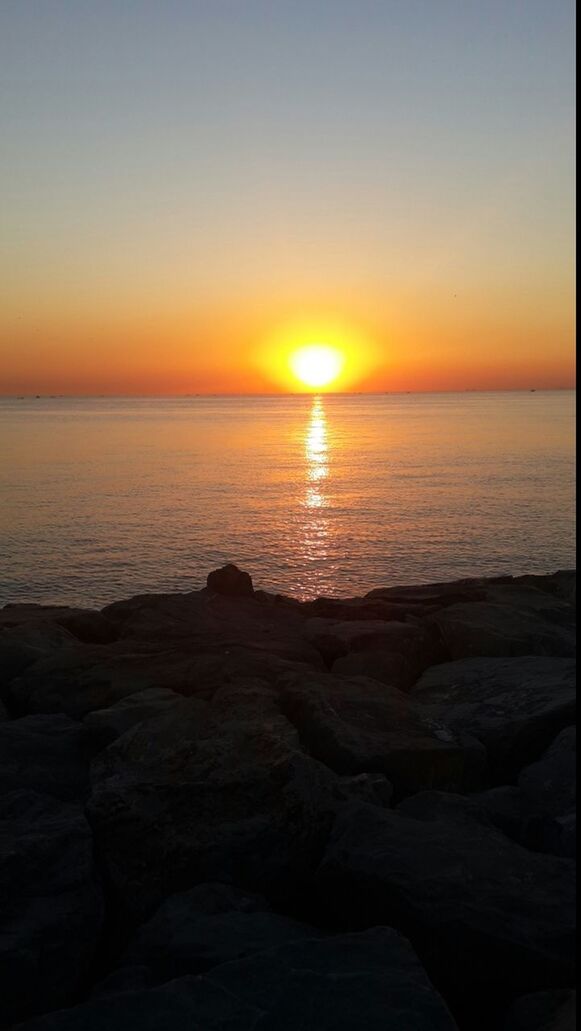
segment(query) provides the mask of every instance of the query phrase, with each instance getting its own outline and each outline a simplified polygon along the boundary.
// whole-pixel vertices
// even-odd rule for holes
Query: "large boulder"
[[[228,564],[209,573],[207,577],[207,588],[216,593],[231,596],[248,596],[253,594],[253,586],[251,577],[247,572],[240,570],[235,564]]]
[[[85,798],[88,788],[88,768],[89,760],[88,739],[83,727],[63,714],[31,716],[0,723],[0,794],[24,788],[44,793],[66,801]]]
[[[72,1002],[87,975],[97,947],[103,918],[103,901],[94,866],[92,836],[80,807],[22,789],[0,796],[0,897],[2,901],[0,920],[0,1024],[9,1025],[30,1015]]]
[[[274,680],[282,671],[297,668],[297,664],[258,648],[235,646],[212,649],[212,640],[208,639],[195,650],[192,642],[182,641],[166,643],[162,640],[148,642],[123,640],[109,647],[80,646],[74,643],[44,657],[11,681],[6,690],[6,702],[15,715],[64,712],[76,719],[82,719],[90,712],[115,706],[122,699],[150,690],[169,690],[182,695],[210,698],[222,684],[244,677],[259,676]],[[304,651],[310,647],[304,643],[296,646]],[[320,663],[319,657],[313,648],[312,657]]]
[[[573,659],[526,656],[515,658],[473,658],[442,664],[426,671],[412,691],[412,700],[422,705],[427,715],[444,722],[456,730],[473,735],[485,745],[492,770],[498,781],[513,779],[522,767],[536,759],[549,744],[557,733],[575,720],[576,710],[575,663]]]
[[[351,652],[336,659],[331,666],[332,672],[340,676],[370,678],[400,690],[409,690],[427,666],[417,661],[417,656],[412,650],[407,654],[379,648],[375,648],[369,651]]]
[[[164,713],[182,700],[174,691],[164,688],[150,688],[122,698],[115,705],[90,712],[83,718],[83,724],[92,743],[98,747],[106,747],[133,726],[147,719]]]
[[[365,597],[341,598],[331,598],[321,597],[311,601],[302,602],[303,612],[307,615],[343,622],[348,620],[361,621],[405,621],[410,611],[410,605],[400,605],[382,600]]]
[[[361,1028],[380,1031],[392,1027],[398,1031],[453,1031],[456,1026],[444,1002],[434,989],[408,941],[389,927],[376,927],[360,934],[342,934],[330,938],[291,943],[214,969],[208,976],[210,980],[264,1013],[257,1026],[267,1031],[295,1031],[299,1027],[315,1031],[354,1031]]]
[[[90,643],[108,643],[116,639],[118,629],[102,613],[96,610],[34,604],[19,604],[7,604],[0,612],[0,627],[10,627],[17,628],[21,631],[29,627],[62,628],[79,641]]]
[[[155,641],[162,644],[165,650],[191,656],[212,653],[222,654],[240,648],[263,656],[267,654],[286,660],[322,665],[321,657],[315,647],[306,640],[303,631],[305,621],[299,606],[285,607],[265,603],[254,595],[230,596],[208,590],[185,594],[149,595],[139,596],[107,606],[102,612],[117,625],[120,640],[148,643]]]
[[[64,646],[74,643],[73,637],[61,627],[39,620],[14,624],[10,621],[6,622],[5,609],[0,611],[0,697],[6,702],[10,703],[10,686],[13,680],[23,674],[30,668]]]
[[[250,1031],[295,1031],[300,1028],[310,1031],[385,1031],[390,1027],[402,1031],[454,1031],[456,1026],[444,1002],[433,988],[409,943],[390,928],[377,928],[363,933],[294,942],[254,954],[245,959],[224,964],[199,977],[184,977],[150,991],[128,992],[98,998],[78,1008],[50,1015],[26,1025],[20,1031],[134,1031]]]
[[[74,719],[80,719],[91,710],[111,706],[123,697],[148,688],[159,686],[158,677],[168,680],[177,664],[175,656],[167,656],[164,661],[151,646],[129,649],[124,645],[105,647],[71,642],[39,659],[8,684],[7,703],[16,715],[65,712]],[[182,661],[179,668],[187,680],[187,674]]]
[[[459,604],[448,607],[434,614],[429,620],[438,630],[450,658],[454,660],[479,656],[502,657],[533,655],[570,657],[575,655],[576,641],[572,609],[558,599],[539,591],[533,592],[533,600],[528,596],[526,603],[521,596],[522,592],[511,591],[494,600]],[[550,606],[541,604],[545,600],[549,600]]]
[[[146,969],[150,986],[189,974],[203,973],[215,966],[293,941],[317,937],[317,932],[311,927],[290,918],[270,911],[266,901],[225,885],[201,885],[188,892],[174,895],[165,900],[150,920],[140,927],[120,960],[119,967],[129,968],[130,977],[134,968]]]
[[[119,903],[147,915],[167,896],[213,878],[265,890],[285,890],[303,879],[316,864],[330,827],[336,796],[335,778],[324,766],[300,752],[296,733],[276,708],[264,684],[246,684],[247,702],[241,685],[211,706],[196,699],[183,700],[180,707],[128,731],[95,759],[92,772],[93,790],[88,810],[110,878],[119,895]]]
[[[389,923],[409,935],[431,974],[447,994],[473,994],[475,990],[524,991],[572,983],[574,968],[575,915],[575,867],[571,861],[530,852],[509,840],[476,810],[469,798],[428,793],[407,800],[398,812],[358,803],[348,804],[339,814],[316,879],[316,887],[335,919],[355,927],[378,922]]]
[[[518,780],[519,787],[524,796],[540,811],[555,817],[563,816],[575,810],[576,803],[576,727],[572,726],[562,731],[538,761],[522,770]]]
[[[571,990],[564,989],[558,990],[535,992],[515,1000],[507,1015],[502,1031],[575,1031],[577,1026],[576,1017],[576,992]]]
[[[576,794],[577,774],[576,751],[576,727],[570,727],[563,731],[538,761],[523,770],[519,776],[518,785],[525,804],[534,812],[545,818],[543,825],[543,833],[540,847],[559,855],[576,857]]]
[[[281,704],[286,715],[297,728],[302,745],[309,753],[340,774],[383,773],[390,779],[399,796],[430,787],[459,788],[477,783],[482,779],[485,760],[482,747],[450,732],[446,726],[425,716],[402,691],[367,678],[348,678],[316,673],[284,674],[279,680]]]
[[[262,1013],[220,986],[214,984],[206,978],[188,976],[162,985],[151,990],[125,990],[96,997],[81,1005],[48,1013],[41,1017],[20,1025],[12,1031],[245,1031],[256,1026]]]
[[[351,656],[376,652],[392,657],[391,679],[386,681],[400,687],[409,687],[423,670],[447,657],[440,644],[439,635],[434,629],[415,622],[386,621],[382,620],[340,621],[321,618],[312,618],[305,621],[304,628],[305,636],[320,652],[325,662],[337,672],[361,672],[360,668],[352,666],[354,660]]]

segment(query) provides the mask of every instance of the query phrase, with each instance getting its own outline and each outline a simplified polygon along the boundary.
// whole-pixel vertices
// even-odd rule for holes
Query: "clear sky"
[[[337,342],[348,354],[344,387],[387,390],[567,386],[573,382],[573,4],[565,0],[94,0],[3,0],[0,9],[2,264],[1,276],[0,392],[169,393],[253,391],[289,388],[281,364],[285,347],[314,342]]]

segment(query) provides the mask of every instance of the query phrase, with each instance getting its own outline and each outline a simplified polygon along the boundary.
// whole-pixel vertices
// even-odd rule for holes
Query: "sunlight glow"
[[[315,389],[328,386],[338,378],[344,363],[344,356],[338,349],[322,344],[313,344],[301,348],[291,354],[290,359],[290,366],[294,375],[300,382],[308,387]]]

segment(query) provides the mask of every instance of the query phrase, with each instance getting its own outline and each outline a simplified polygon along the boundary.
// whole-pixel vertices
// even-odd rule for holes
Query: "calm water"
[[[0,400],[0,600],[100,604],[138,592],[199,588],[211,567],[233,560],[251,572],[257,586],[302,596],[360,593],[379,585],[505,573],[544,572],[574,565],[573,514],[573,440],[574,394],[565,392],[534,393],[240,398]]]

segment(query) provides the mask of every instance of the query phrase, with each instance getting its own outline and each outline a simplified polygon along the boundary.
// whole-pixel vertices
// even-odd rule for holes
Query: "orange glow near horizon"
[[[142,395],[247,394],[314,392],[411,392],[572,388],[575,383],[573,306],[568,297],[549,311],[533,296],[526,307],[478,307],[472,297],[443,300],[425,291],[420,305],[412,296],[387,300],[383,306],[363,297],[345,304],[345,316],[338,314],[338,303],[318,306],[332,313],[318,316],[316,303],[311,305],[314,314],[293,318],[291,304],[259,304],[256,299],[221,308],[213,305],[199,309],[161,304],[161,297],[112,314],[93,310],[67,313],[64,306],[28,309],[14,296],[5,313],[4,332],[0,334],[0,394]],[[316,345],[342,356],[336,377],[324,384],[320,378],[297,377],[293,364],[299,352]]]

